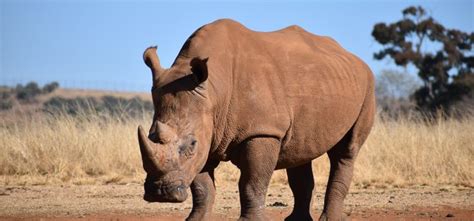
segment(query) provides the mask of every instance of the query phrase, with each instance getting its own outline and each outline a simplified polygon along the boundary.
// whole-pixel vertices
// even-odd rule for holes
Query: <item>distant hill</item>
[[[74,114],[86,109],[96,112],[105,112],[113,114],[121,114],[136,115],[140,111],[149,110],[153,109],[151,97],[150,93],[124,92],[95,90],[75,89],[68,89],[60,88],[58,84],[54,82],[40,87],[35,82],[31,82],[25,85],[19,85],[15,87],[10,87],[0,86],[0,117],[13,116],[11,115],[45,112],[51,112],[57,110],[64,111],[69,114]]]

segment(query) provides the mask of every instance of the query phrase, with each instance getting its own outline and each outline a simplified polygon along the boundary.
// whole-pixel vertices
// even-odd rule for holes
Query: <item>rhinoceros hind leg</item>
[[[325,197],[323,212],[319,220],[321,221],[332,220],[338,221],[343,220],[343,202],[348,192],[352,177],[354,164],[356,153],[347,150],[349,149],[353,149],[348,147],[348,134],[346,137],[328,152],[328,154],[330,161],[330,170]]]
[[[343,202],[345,197],[348,192],[352,179],[355,159],[362,145],[367,138],[373,124],[375,109],[375,103],[372,89],[364,102],[361,112],[358,118],[351,129],[338,144],[337,144],[327,153],[330,160],[330,173],[328,181],[324,204],[324,208],[320,220],[344,220],[345,218],[343,214]]]
[[[289,184],[294,196],[294,205],[292,213],[284,221],[301,221],[312,220],[310,212],[314,187],[314,179],[312,171],[312,166],[311,162],[302,165],[297,167],[286,169],[287,173],[288,179]]]

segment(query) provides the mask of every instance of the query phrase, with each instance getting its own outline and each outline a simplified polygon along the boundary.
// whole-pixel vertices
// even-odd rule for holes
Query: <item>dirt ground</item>
[[[141,184],[128,184],[126,185],[113,185],[21,186],[0,187],[0,220],[54,220],[58,221],[83,220],[183,220],[190,211],[192,203],[190,197],[186,202],[179,204],[155,203],[148,203],[142,200],[143,188]],[[474,189],[462,187],[437,187],[417,186],[419,187],[395,188],[352,188],[345,202],[345,212],[350,220],[474,220]],[[293,200],[290,189],[285,185],[277,184],[270,187],[267,198],[267,215],[273,220],[282,220],[291,212]],[[218,189],[213,218],[215,220],[234,220],[238,218],[239,212],[239,201],[237,187],[229,185],[221,188],[217,183]],[[323,188],[319,187],[315,195],[315,202],[313,206],[313,218],[317,219],[321,212],[324,194]]]

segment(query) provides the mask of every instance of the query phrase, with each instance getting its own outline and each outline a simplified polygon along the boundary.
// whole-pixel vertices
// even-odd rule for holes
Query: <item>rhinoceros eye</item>
[[[186,142],[180,145],[179,148],[179,154],[188,158],[192,156],[194,153],[197,145],[197,141],[193,138],[191,139],[190,139]]]

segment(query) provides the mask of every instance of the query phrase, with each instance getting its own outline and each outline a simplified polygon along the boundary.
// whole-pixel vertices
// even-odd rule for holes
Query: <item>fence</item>
[[[32,81],[37,83],[42,86],[43,85],[54,81],[58,82],[61,88],[76,89],[92,89],[97,90],[118,91],[141,92],[146,92],[150,91],[151,86],[150,82],[126,81],[120,81],[106,80],[108,81],[100,80],[75,80],[65,79],[61,80],[49,79],[20,78],[14,78],[2,76],[0,79],[0,86],[6,86],[13,87],[19,84],[24,85]]]

